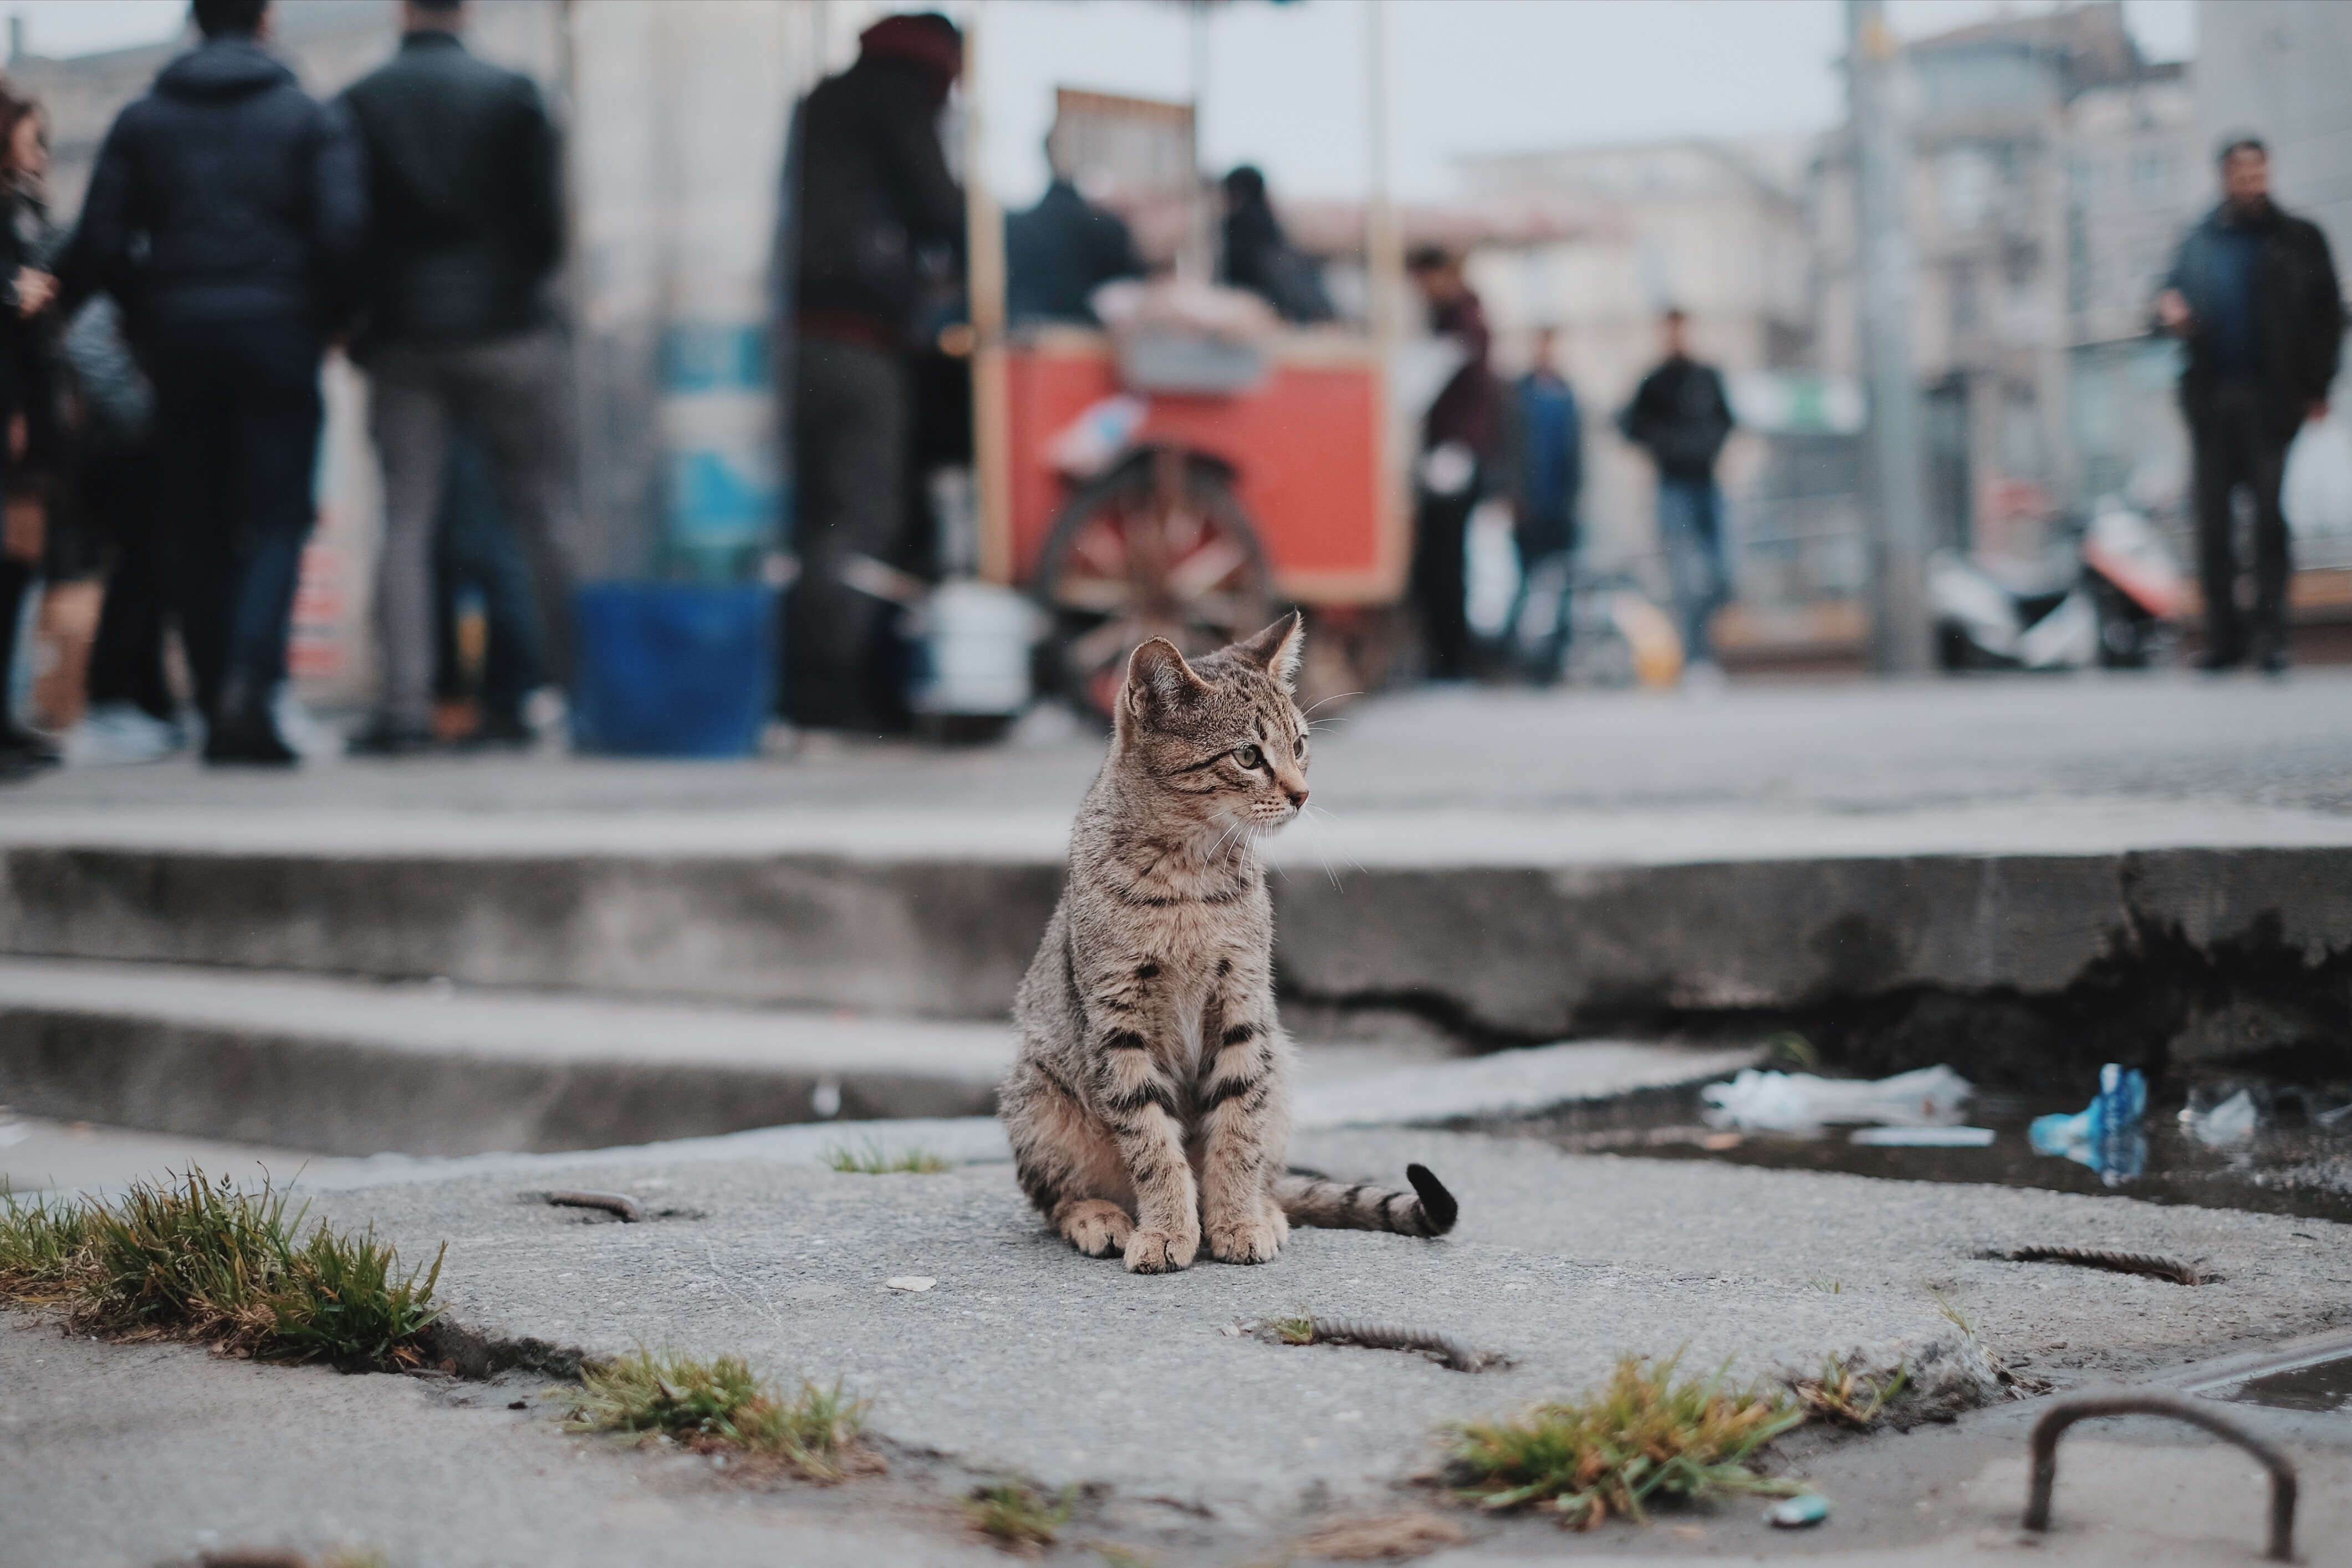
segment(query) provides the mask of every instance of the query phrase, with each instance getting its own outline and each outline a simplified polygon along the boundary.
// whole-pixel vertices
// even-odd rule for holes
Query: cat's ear
[[[1303,655],[1303,613],[1294,611],[1249,639],[1235,644],[1235,651],[1246,660],[1269,673],[1287,690],[1292,687]]]
[[[1127,700],[1138,714],[1152,704],[1190,703],[1207,693],[1208,685],[1192,671],[1175,644],[1164,637],[1154,637],[1139,645],[1130,655],[1126,685]]]

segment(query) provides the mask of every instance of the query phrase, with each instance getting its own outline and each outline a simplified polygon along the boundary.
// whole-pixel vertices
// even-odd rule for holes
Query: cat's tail
[[[1275,1179],[1272,1193],[1292,1223],[1309,1227],[1379,1230],[1427,1238],[1443,1236],[1454,1228],[1459,1208],[1454,1197],[1426,1167],[1413,1163],[1405,1169],[1413,1192],[1406,1193],[1366,1184],[1347,1185],[1312,1173],[1291,1172]]]

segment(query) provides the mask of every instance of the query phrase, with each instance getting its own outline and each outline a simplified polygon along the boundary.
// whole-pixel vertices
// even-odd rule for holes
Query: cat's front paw
[[[1107,1258],[1125,1248],[1134,1229],[1133,1220],[1119,1205],[1099,1198],[1064,1203],[1054,1217],[1059,1232],[1077,1250],[1089,1258]]]
[[[1288,1223],[1279,1208],[1270,1203],[1263,1205],[1256,1214],[1212,1219],[1206,1228],[1211,1256],[1220,1262],[1252,1264],[1273,1261],[1287,1239]]]
[[[1181,1270],[1191,1266],[1200,1246],[1198,1234],[1179,1235],[1158,1229],[1136,1229],[1127,1241],[1124,1253],[1125,1266],[1129,1272],[1156,1273]]]

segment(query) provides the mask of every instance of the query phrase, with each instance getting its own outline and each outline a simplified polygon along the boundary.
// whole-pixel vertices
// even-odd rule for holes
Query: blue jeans
[[[323,412],[319,378],[322,345],[315,328],[289,318],[157,322],[142,345],[155,387],[155,436],[159,464],[158,519],[177,591],[182,633],[205,716],[216,719],[225,695],[235,704],[259,704],[286,675],[287,643],[302,551],[314,520],[313,484]]]
[[[469,582],[480,592],[488,637],[479,696],[487,711],[500,716],[518,716],[524,697],[546,681],[543,640],[536,586],[529,559],[499,501],[488,458],[470,433],[454,431],[446,467],[435,548],[436,658],[436,690],[442,696],[462,695],[456,622],[457,594]]]
[[[1656,515],[1684,641],[1685,662],[1712,661],[1714,656],[1708,628],[1713,612],[1732,599],[1731,575],[1723,536],[1723,509],[1720,491],[1713,479],[1669,476],[1661,477]]]

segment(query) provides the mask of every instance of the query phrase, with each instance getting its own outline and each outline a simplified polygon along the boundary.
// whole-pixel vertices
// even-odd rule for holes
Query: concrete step
[[[0,960],[0,1100],[28,1114],[340,1155],[568,1150],[635,1144],[822,1119],[971,1115],[988,1112],[1013,1045],[1002,1026],[583,996],[484,992],[441,984],[386,984],[148,965]]]
[[[1360,819],[1343,834],[1275,841],[1278,979],[1302,1029],[1367,1011],[1412,1013],[1465,1044],[1529,1043],[1717,1018],[1787,1020],[1868,1069],[1957,1059],[1982,1072],[2270,1050],[2322,1040],[2352,1003],[2352,821],[2241,810],[2200,833],[2195,810],[2137,810],[2105,802],[2090,817],[2060,804],[1882,819],[1778,821],[1766,813],[1644,819],[1433,812]],[[226,967],[971,1019],[1003,1018],[1059,892],[1062,816],[843,809],[827,812],[519,819],[418,813],[350,817],[0,821],[0,954]]]
[[[951,1128],[959,1158],[1001,1156],[1003,1140],[986,1116],[1014,1043],[1003,1026],[370,982],[154,966],[0,959],[0,1173],[20,1185],[88,1185],[113,1167],[68,1122],[132,1131],[116,1162],[142,1172],[177,1147],[197,1160],[312,1155],[441,1157],[615,1147],[818,1123],[776,1149],[808,1150],[904,1128]],[[1455,1061],[1392,1047],[1310,1047],[1302,1052],[1295,1116],[1300,1129],[1467,1123],[1685,1091],[1752,1063],[1756,1051],[1585,1040]]]

